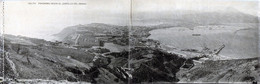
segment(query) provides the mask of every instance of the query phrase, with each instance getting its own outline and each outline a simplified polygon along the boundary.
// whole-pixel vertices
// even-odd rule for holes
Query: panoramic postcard
[[[137,84],[188,83],[243,83],[248,84],[252,83],[256,84],[259,80],[260,73],[259,68],[259,37],[258,33],[259,23],[259,0],[76,0],[72,1],[64,0],[26,0],[22,1],[16,0],[1,0],[0,11],[0,36],[0,83],[25,84],[93,84]]]

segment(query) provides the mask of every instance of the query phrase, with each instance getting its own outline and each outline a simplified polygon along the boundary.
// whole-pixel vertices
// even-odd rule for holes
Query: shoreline
[[[214,39],[217,40],[221,40],[221,42],[218,42],[219,44],[212,45],[210,45],[216,41],[213,40],[207,40],[206,38],[206,44],[204,41],[204,44],[207,45],[206,47],[212,50],[215,49],[216,49],[221,46],[220,44],[224,44],[228,46],[224,48],[223,51],[221,51],[220,55],[226,59],[242,59],[253,58],[258,57],[254,54],[254,50],[255,48],[248,45],[245,45],[241,47],[235,47],[231,45],[238,45],[233,43],[237,39],[229,40],[222,41],[222,39]],[[185,42],[182,46],[181,44],[178,48],[178,43],[180,44],[181,40],[179,42],[178,37],[180,39],[182,38],[177,36],[172,37],[172,36],[167,37],[167,36],[165,37],[162,36],[157,36],[156,37],[157,33],[149,31],[148,32],[150,35],[146,38],[148,39],[152,39],[160,42],[160,43],[164,50],[168,51],[169,52],[177,52],[181,51],[185,49],[193,49],[199,51],[203,50],[204,47],[199,45],[203,43],[204,39],[202,38],[194,37],[194,38],[197,42],[192,44],[186,45],[184,45],[190,42]],[[178,42],[172,42],[174,43],[169,44],[169,42],[164,43],[161,41],[172,41],[172,39],[170,39],[168,38],[172,38],[176,40],[178,40]],[[250,49],[242,52],[248,52],[243,54],[242,54],[238,52],[238,51],[244,48]],[[202,36],[203,37],[208,38],[212,37],[212,36],[213,35],[207,36],[207,33],[203,33]],[[166,28],[162,29],[158,29],[159,30],[158,32],[168,31],[169,28]],[[240,28],[232,30],[232,32],[239,30],[241,30],[245,29],[244,27],[240,27]],[[235,36],[238,39],[244,39],[243,38],[247,39],[246,37],[240,36]],[[234,37],[234,35],[233,34],[229,34],[227,38],[231,38]],[[245,41],[247,42],[242,42],[245,43],[251,43],[254,41]],[[167,38],[170,40],[165,40],[159,41],[162,39]],[[221,30],[219,32],[226,30],[227,27],[224,27],[226,28],[222,30],[222,27]],[[245,33],[253,31],[251,30],[247,30],[249,31],[245,31]],[[170,31],[171,29],[175,29],[176,28],[172,27],[170,27]],[[168,33],[167,33],[163,33],[164,36],[167,34],[168,35]],[[215,36],[217,35],[213,36],[214,37],[222,37],[220,36]],[[178,29],[172,31],[176,31],[176,32],[180,29]],[[203,40],[203,41],[197,40],[195,39],[199,39]],[[187,29],[187,33],[188,32],[191,30]],[[205,27],[204,27],[204,29],[210,29]],[[184,41],[189,41],[189,39],[187,40],[182,40]],[[172,46],[173,45],[177,45],[176,47]],[[158,33],[158,35],[162,35],[160,34],[162,33]],[[188,35],[189,37],[193,38],[193,37]],[[157,29],[154,30],[151,31],[156,31]],[[212,43],[207,43],[208,42],[210,42]],[[197,45],[197,48],[193,48],[196,47]],[[233,51],[233,52],[231,51],[232,49]],[[193,45],[194,47],[191,46]],[[229,33],[228,31],[227,33]],[[187,37],[186,35],[185,37]],[[241,40],[243,41],[245,40]],[[162,30],[164,31],[161,31]],[[152,36],[154,37],[151,37]],[[164,38],[161,38],[162,37]]]

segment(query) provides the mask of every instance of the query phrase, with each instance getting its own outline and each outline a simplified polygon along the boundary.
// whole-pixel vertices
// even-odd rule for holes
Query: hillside
[[[130,31],[127,26],[120,26],[97,23],[92,24],[71,26],[63,29],[60,33],[53,35],[61,39],[58,41],[53,42],[49,41],[46,41],[42,39],[32,38],[21,36],[5,35],[5,45],[0,44],[0,46],[5,46],[5,63],[6,77],[11,81],[17,83],[33,83],[27,81],[36,81],[65,82],[61,80],[68,82],[109,83],[119,83],[119,84],[131,82],[132,83],[147,83],[178,82],[252,82],[258,80],[259,72],[258,58],[242,59],[219,60],[205,59],[218,55],[204,54],[200,55],[201,53],[188,57],[175,53],[170,53],[158,47],[161,42],[151,39],[146,39],[150,35],[149,31],[162,28],[168,28],[176,25],[163,24],[151,26],[133,26]],[[111,43],[129,47],[129,50],[121,50],[117,52],[113,52],[110,50],[103,47],[102,43]],[[229,24],[233,26],[237,24]],[[186,25],[175,23],[184,26]],[[199,26],[199,23],[194,24]],[[222,24],[221,22],[216,24]],[[212,48],[207,50],[213,50]]]
[[[170,12],[169,11],[155,12],[136,12],[133,17],[133,21],[135,25],[142,25],[161,24],[169,24],[173,26],[192,27],[195,25],[205,25],[216,24],[235,23],[258,23],[258,17],[256,16],[243,13],[235,9],[231,8],[228,8],[224,10],[214,11],[210,11],[204,12],[200,11],[178,10]]]
[[[79,50],[74,49],[72,48],[68,48],[61,46],[53,46],[49,44],[45,44],[43,45],[40,43],[33,45],[27,45],[16,43],[11,42],[13,41],[6,40],[5,43],[5,48],[6,64],[5,69],[6,77],[13,79],[38,79],[59,80],[66,80],[73,81],[77,80],[86,81],[92,81],[90,77],[79,73],[83,73],[83,72],[91,67],[91,64],[89,64],[92,60],[94,56],[93,54]],[[27,40],[23,39],[22,41],[27,41],[31,42],[31,41],[27,39]],[[47,43],[47,42],[43,40],[42,43]],[[10,38],[6,37],[6,39],[12,39]]]
[[[260,72],[259,70],[259,66],[258,62],[259,58],[251,58],[247,59],[243,59],[227,60],[222,60],[214,61],[208,60],[203,63],[199,64],[199,63],[189,70],[181,70],[181,71],[177,73],[177,76],[180,80],[180,82],[220,82],[218,83],[225,82],[246,82],[259,81]]]
[[[122,45],[127,45],[128,40],[123,36],[127,36],[127,30],[128,32],[127,26],[121,26],[111,25],[99,23],[91,23],[93,24],[83,25],[78,25],[65,28],[59,33],[53,35],[60,39],[59,40],[70,44],[71,45],[79,46],[84,47],[89,47],[102,45],[100,43],[100,41],[108,41],[116,43]],[[121,41],[116,41],[119,40]]]

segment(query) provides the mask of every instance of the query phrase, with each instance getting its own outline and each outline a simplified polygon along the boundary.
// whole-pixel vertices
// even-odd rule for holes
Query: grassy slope
[[[14,62],[18,75],[10,75],[10,77],[14,77],[20,79],[50,79],[65,80],[74,79],[78,80],[89,81],[89,78],[84,78],[88,76],[84,75],[83,79],[79,77],[83,75],[82,73],[86,70],[90,68],[90,63],[95,55],[82,51],[83,50],[78,50],[70,48],[61,47],[41,46],[42,47],[37,46],[27,45],[20,45],[21,50],[19,51],[22,53],[17,53],[17,45],[11,43],[7,43],[5,44],[9,46],[6,49],[9,54],[9,58]],[[30,62],[28,62],[27,58],[28,56],[28,58]],[[9,73],[11,72],[9,68]]]
[[[188,82],[251,82],[257,80],[258,80],[259,74],[258,67],[259,69],[258,63],[258,59],[256,58],[249,58],[251,59],[246,59],[228,60],[209,61],[205,61],[204,63],[198,64],[196,66],[189,70],[181,70],[181,71],[177,73],[179,79],[181,79],[180,83],[181,82],[185,81]]]

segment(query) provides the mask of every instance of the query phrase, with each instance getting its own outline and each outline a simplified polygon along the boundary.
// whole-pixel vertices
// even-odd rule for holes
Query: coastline
[[[168,28],[155,30],[151,32],[150,30],[149,34],[151,34],[146,38],[148,39],[152,39],[160,42],[161,46],[166,50],[170,52],[174,51],[179,52],[190,49],[192,50],[200,51],[204,49],[205,47],[211,49],[215,49],[219,48],[223,44],[227,46],[221,51],[220,55],[225,57],[227,59],[242,59],[253,58],[257,57],[255,46],[255,40],[249,40],[247,39],[252,39],[255,37],[253,36],[247,36],[247,34],[254,32],[253,28],[248,30],[243,27],[231,30],[230,29],[229,27],[225,28],[225,26],[222,26],[226,29],[221,28],[216,30],[218,32],[213,32],[207,28],[202,28],[207,30],[208,31],[201,30],[203,29],[198,30],[194,29],[195,30],[191,30],[189,29],[183,30],[180,28],[176,29],[171,27],[170,29]],[[200,34],[200,36],[193,36],[193,32],[195,34]],[[234,36],[233,32],[240,33],[235,35]],[[169,33],[167,32],[172,32],[173,30],[173,33]],[[210,32],[208,33],[204,33],[204,32]],[[239,31],[242,30],[244,31]],[[200,31],[205,31],[203,32]],[[237,46],[240,45],[242,46]],[[188,54],[190,53],[185,53]]]

